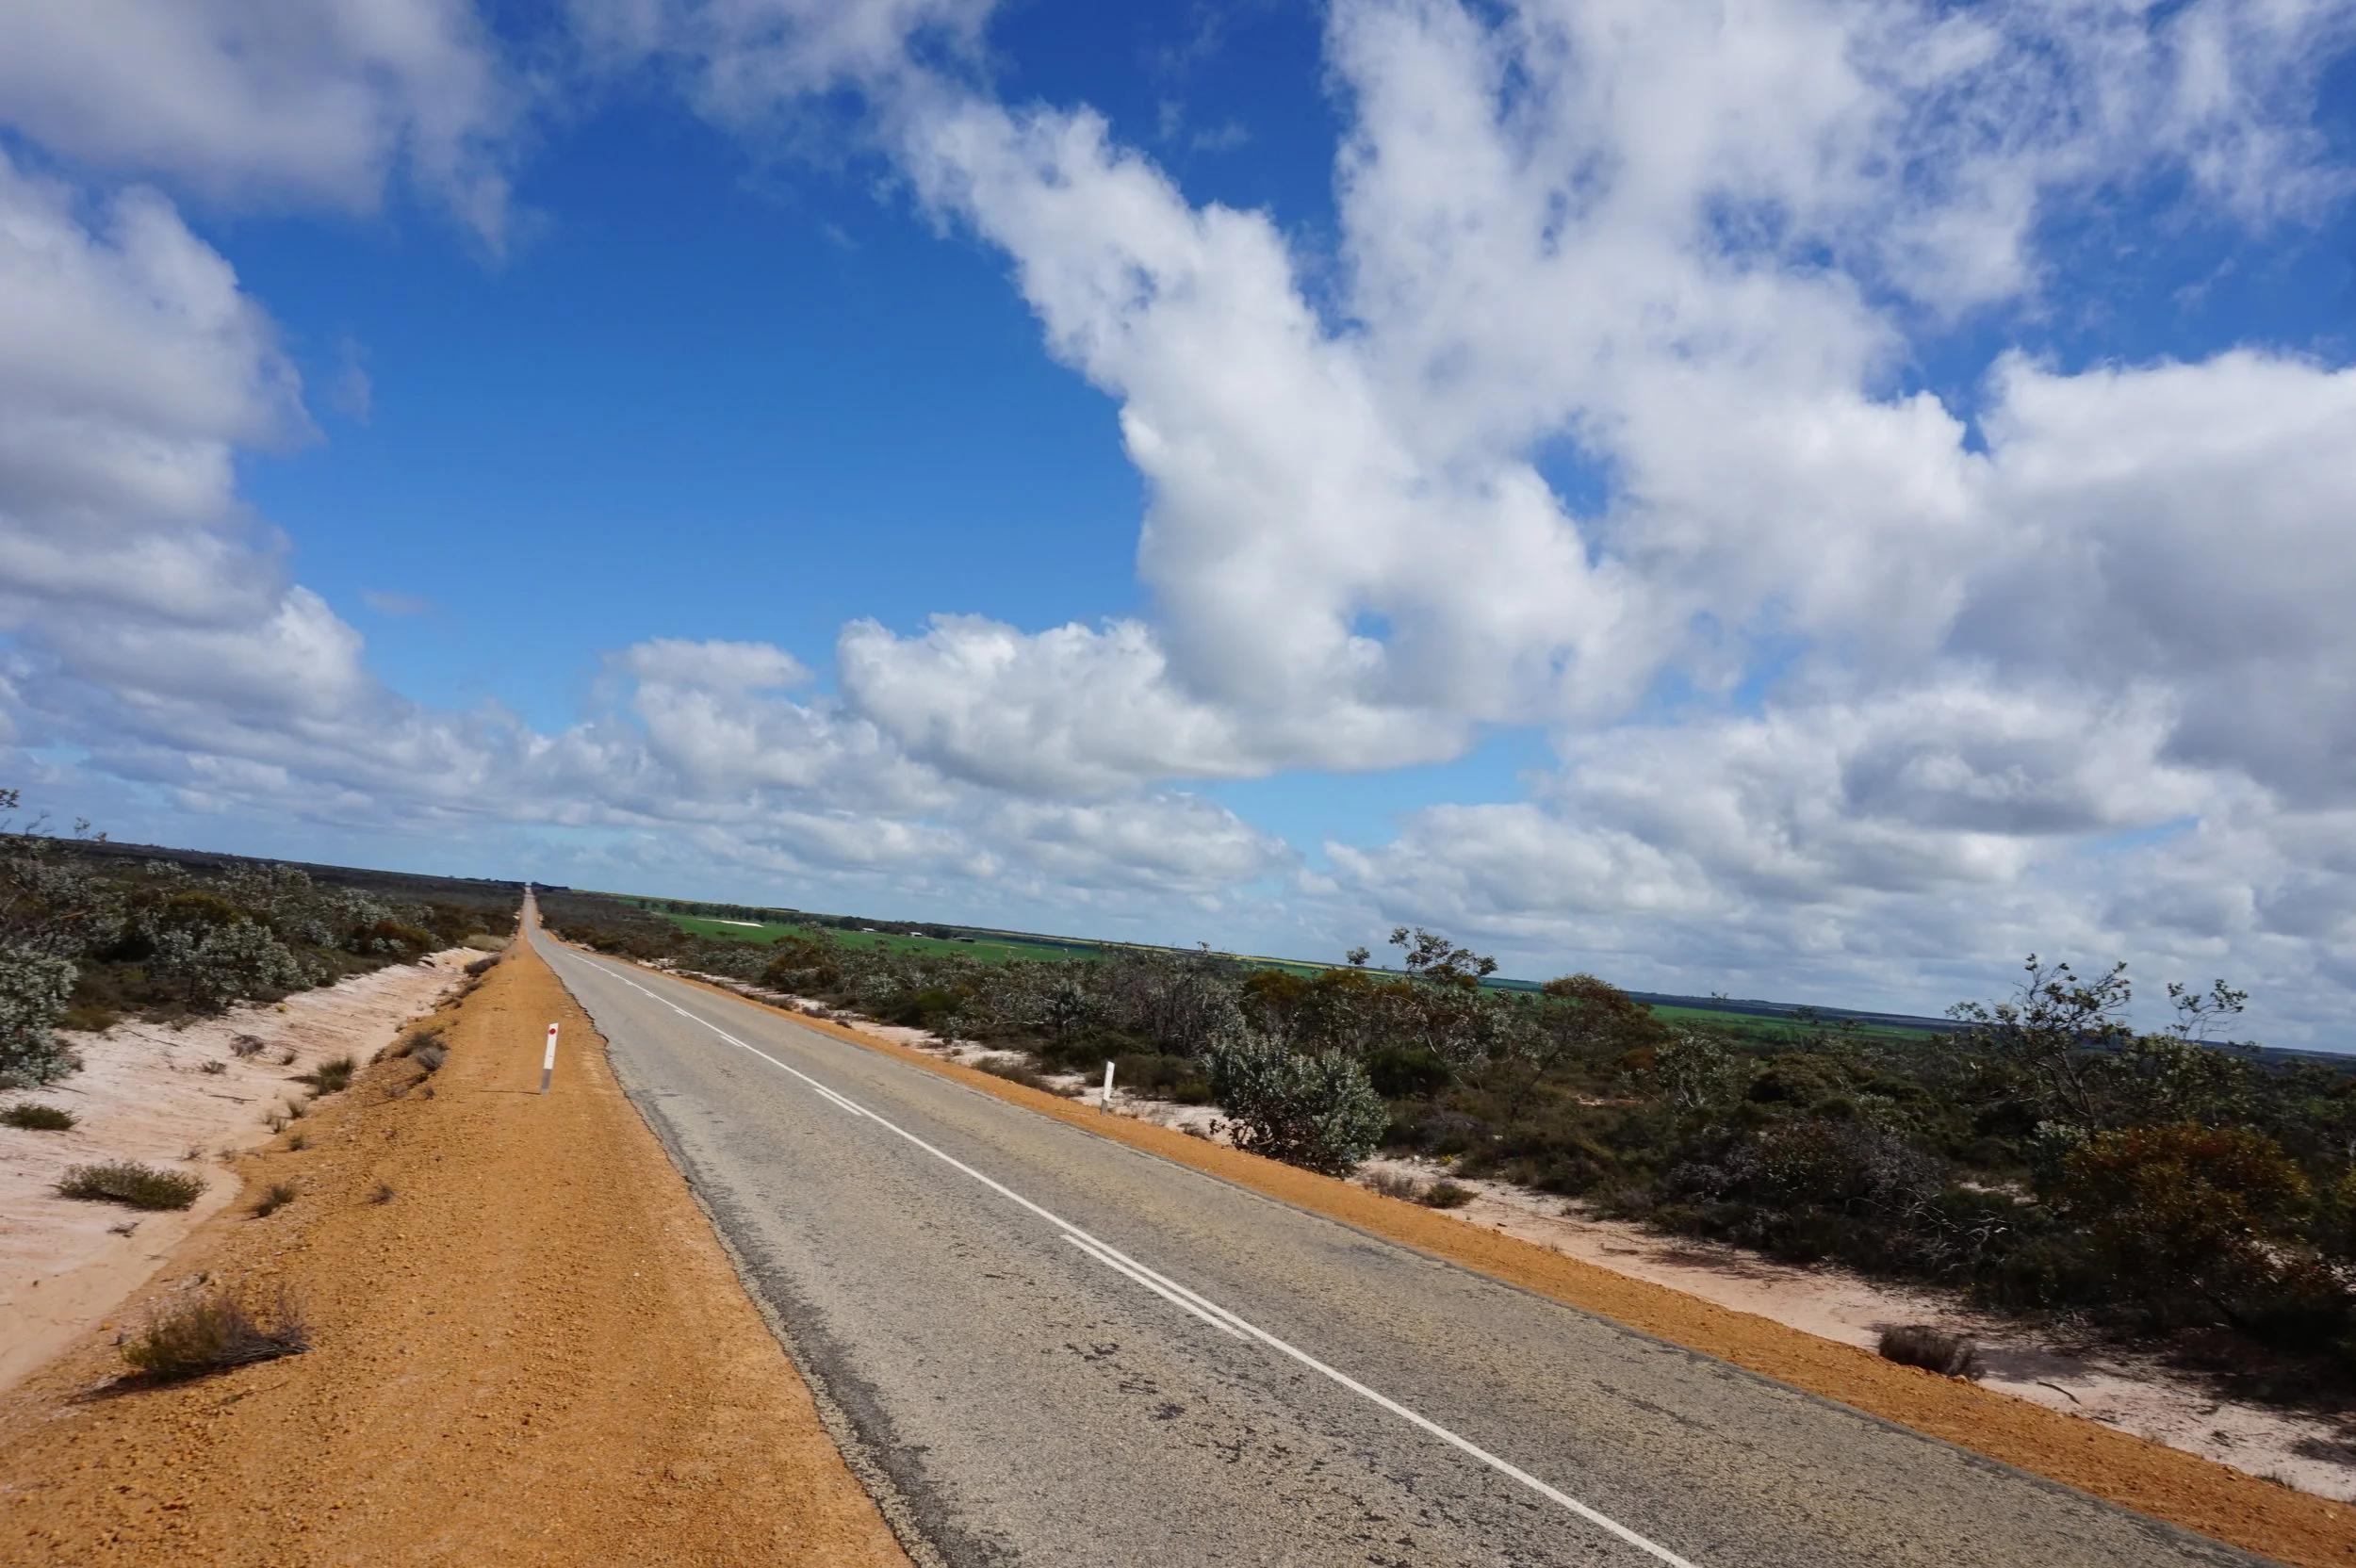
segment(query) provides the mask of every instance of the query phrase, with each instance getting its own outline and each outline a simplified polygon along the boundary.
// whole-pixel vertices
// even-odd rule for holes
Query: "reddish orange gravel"
[[[809,1392],[739,1285],[703,1215],[614,1081],[596,1036],[544,962],[521,947],[446,1019],[452,1054],[431,1090],[387,1098],[415,1070],[387,1061],[298,1124],[312,1147],[295,1153],[280,1143],[241,1164],[249,1189],[290,1179],[301,1196],[267,1220],[235,1210],[194,1236],[165,1275],[176,1286],[200,1268],[271,1290],[283,1280],[305,1298],[316,1348],[308,1354],[170,1389],[93,1396],[121,1367],[107,1345],[88,1345],[38,1374],[0,1406],[0,1560],[13,1565],[713,1564],[904,1565],[908,1560],[822,1429]],[[553,1094],[536,1096],[542,1033],[555,1020],[565,1042]]]

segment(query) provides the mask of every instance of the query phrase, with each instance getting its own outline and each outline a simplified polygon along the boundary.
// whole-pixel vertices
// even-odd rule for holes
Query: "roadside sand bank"
[[[451,1053],[441,1072],[394,1099],[419,1070],[407,1059],[383,1062],[297,1123],[309,1147],[290,1152],[284,1138],[236,1162],[250,1195],[266,1182],[291,1182],[299,1196],[267,1220],[219,1213],[169,1260],[165,1278],[120,1319],[128,1326],[206,1274],[270,1294],[284,1282],[303,1299],[314,1347],[308,1353],[173,1387],[122,1391],[110,1335],[87,1336],[0,1401],[0,1561],[31,1565],[248,1565],[772,1563],[827,1568],[905,1568],[908,1559],[826,1436],[808,1390],[744,1291],[701,1211],[614,1080],[597,1037],[542,959],[519,949],[461,1004],[439,1014]],[[537,1095],[542,1031],[558,1021],[564,1047],[551,1096]]]
[[[0,1103],[30,1101],[69,1111],[80,1124],[65,1133],[0,1128],[0,1392],[109,1316],[188,1235],[237,1196],[238,1181],[221,1168],[221,1157],[258,1147],[272,1136],[264,1115],[309,1096],[308,1086],[289,1080],[323,1060],[350,1054],[363,1062],[394,1038],[402,1022],[431,1010],[464,980],[463,965],[482,955],[461,949],[434,956],[423,963],[392,965],[270,1004],[248,1005],[177,1028],[136,1022],[64,1037],[84,1060],[83,1070],[41,1089],[0,1092]],[[54,1186],[68,1166],[125,1159],[203,1175],[207,1188],[188,1211],[146,1213],[57,1197]]]

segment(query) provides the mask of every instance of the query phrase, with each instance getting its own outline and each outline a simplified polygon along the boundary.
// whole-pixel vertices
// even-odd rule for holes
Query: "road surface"
[[[542,940],[537,944],[606,1037],[621,1081],[677,1158],[792,1341],[797,1362],[855,1429],[855,1454],[942,1562],[967,1565],[1579,1565],[1808,1568],[1845,1565],[2249,1564],[2259,1560],[1057,1121],[759,1007]]]

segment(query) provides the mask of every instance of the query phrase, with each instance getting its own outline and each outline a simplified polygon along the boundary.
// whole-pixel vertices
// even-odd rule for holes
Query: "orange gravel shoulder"
[[[469,997],[439,1015],[451,1054],[439,1074],[397,1096],[420,1070],[401,1058],[379,1064],[294,1125],[309,1147],[292,1152],[284,1137],[238,1165],[251,1197],[270,1183],[291,1182],[300,1196],[267,1219],[236,1209],[191,1237],[145,1307],[126,1309],[123,1330],[205,1272],[271,1296],[282,1282],[301,1297],[315,1347],[309,1353],[165,1389],[119,1390],[112,1333],[66,1354],[0,1402],[0,1560],[11,1564],[364,1565],[407,1563],[904,1565],[908,1559],[826,1436],[809,1391],[739,1283],[705,1217],[615,1083],[591,1024],[543,961],[520,943]],[[564,1047],[551,1096],[537,1096],[543,1030],[560,1021]]]
[[[802,1016],[800,1021],[1075,1125],[1804,1390],[2203,1535],[2303,1568],[2346,1568],[2356,1563],[2356,1509],[2260,1479],[2187,1453],[1972,1384],[1890,1363],[1868,1352],[1634,1278],[1361,1187],[1010,1082],[840,1023]],[[717,987],[706,987],[744,1005],[761,1005]]]

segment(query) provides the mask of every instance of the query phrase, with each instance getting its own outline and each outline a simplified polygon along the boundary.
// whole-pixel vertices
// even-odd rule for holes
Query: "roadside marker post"
[[[540,1094],[544,1096],[548,1093],[556,1056],[559,1024],[552,1022],[548,1027]]]
[[[1108,1114],[1110,1107],[1110,1100],[1113,1089],[1116,1062],[1108,1060],[1105,1064],[1104,1081],[1100,1102],[1100,1110]]]

